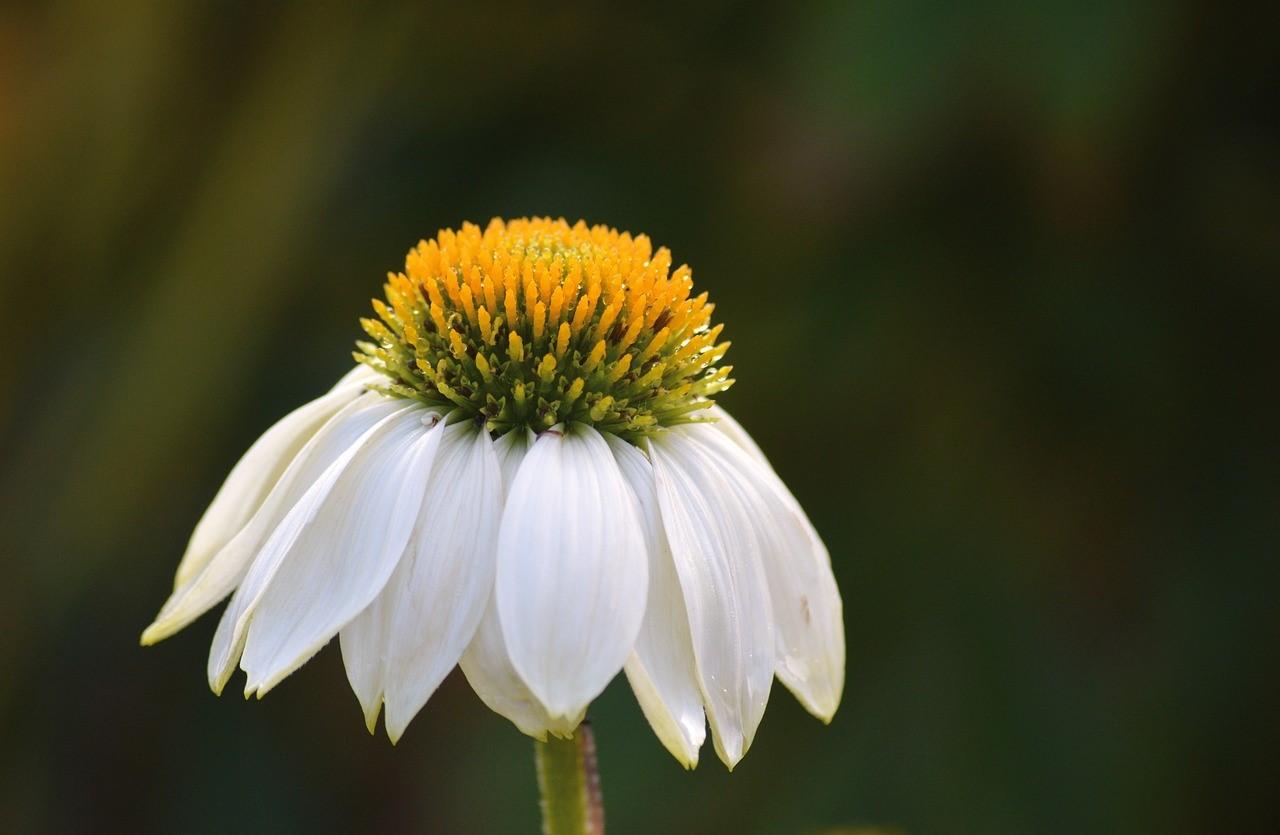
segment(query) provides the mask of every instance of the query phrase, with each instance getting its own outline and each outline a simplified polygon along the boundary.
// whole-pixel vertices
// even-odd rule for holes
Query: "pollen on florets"
[[[382,391],[460,412],[483,422],[496,435],[521,425],[539,432],[564,421],[580,421],[632,441],[661,427],[697,421],[715,394],[731,386],[730,366],[717,367],[730,343],[716,341],[723,326],[711,326],[706,292],[692,297],[692,273],[686,265],[671,271],[672,257],[666,248],[653,249],[648,237],[579,222],[571,226],[563,219],[536,218],[507,221],[494,219],[482,230],[470,222],[421,242],[407,254],[404,272],[388,274],[384,300],[372,301],[377,317],[360,320],[371,341],[359,342],[356,359],[389,378]]]

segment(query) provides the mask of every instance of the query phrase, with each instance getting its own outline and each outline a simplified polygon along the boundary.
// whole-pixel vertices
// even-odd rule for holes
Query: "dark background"
[[[777,686],[753,750],[731,776],[705,747],[701,767],[687,774],[661,748],[620,680],[594,706],[611,832],[809,833],[863,826],[917,833],[1264,832],[1275,822],[1278,485],[1275,329],[1280,311],[1280,165],[1276,137],[1277,37],[1257,14],[1175,3],[627,3],[591,7],[188,3],[64,1],[0,6],[0,829],[6,832],[533,831],[537,821],[530,743],[452,676],[396,746],[367,735],[333,647],[259,704],[209,694],[203,669],[216,615],[148,651],[136,639],[165,597],[189,532],[234,460],[277,417],[323,390],[347,367],[357,319],[411,244],[461,220],[538,213],[609,223],[667,244],[718,304],[739,384],[721,400],[758,439],[825,536],[845,599],[849,685],[834,724],[823,728]]]

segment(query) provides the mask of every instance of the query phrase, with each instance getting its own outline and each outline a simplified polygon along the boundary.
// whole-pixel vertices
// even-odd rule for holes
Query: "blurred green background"
[[[358,318],[412,243],[465,219],[548,213],[645,232],[686,261],[720,307],[739,384],[721,400],[758,439],[827,539],[846,604],[849,686],[831,727],[812,721],[779,685],[749,757],[729,776],[707,746],[698,770],[686,774],[653,738],[622,680],[593,707],[611,832],[809,833],[872,825],[910,833],[1263,832],[1275,821],[1278,484],[1275,332],[1280,312],[1280,172],[1273,93],[1280,76],[1274,32],[1246,14],[1176,3],[711,3],[539,6],[171,3],[59,1],[0,5],[0,831],[11,832],[521,832],[537,826],[530,743],[452,676],[396,748],[367,734],[333,646],[259,704],[209,694],[203,671],[215,614],[150,651],[136,640],[164,598],[190,529],[239,454],[277,417],[323,390],[347,367]]]

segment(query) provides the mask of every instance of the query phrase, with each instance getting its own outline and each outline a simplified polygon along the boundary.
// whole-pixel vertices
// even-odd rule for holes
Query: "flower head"
[[[445,231],[409,252],[404,272],[391,275],[352,370],[328,393],[285,416],[256,442],[233,469],[194,532],[177,572],[174,590],[142,641],[161,641],[230,595],[214,638],[207,669],[211,686],[220,693],[238,666],[246,672],[245,694],[262,696],[338,635],[347,672],[371,731],[384,708],[387,732],[395,741],[450,670],[459,665],[481,700],[533,737],[572,735],[590,703],[619,671],[625,671],[646,717],[667,749],[687,766],[695,765],[709,722],[717,754],[732,768],[750,745],[776,675],[814,715],[829,721],[839,701],[845,672],[841,603],[825,548],[802,510],[745,431],[710,399],[729,384],[705,294],[693,296],[691,272],[645,240],[602,227],[534,219]]]

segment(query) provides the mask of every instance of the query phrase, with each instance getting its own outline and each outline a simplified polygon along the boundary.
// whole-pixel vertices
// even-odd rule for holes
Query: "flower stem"
[[[560,739],[549,736],[546,742],[535,742],[535,757],[544,835],[604,835],[604,814],[594,739],[590,726],[585,722],[576,730],[573,739]]]

